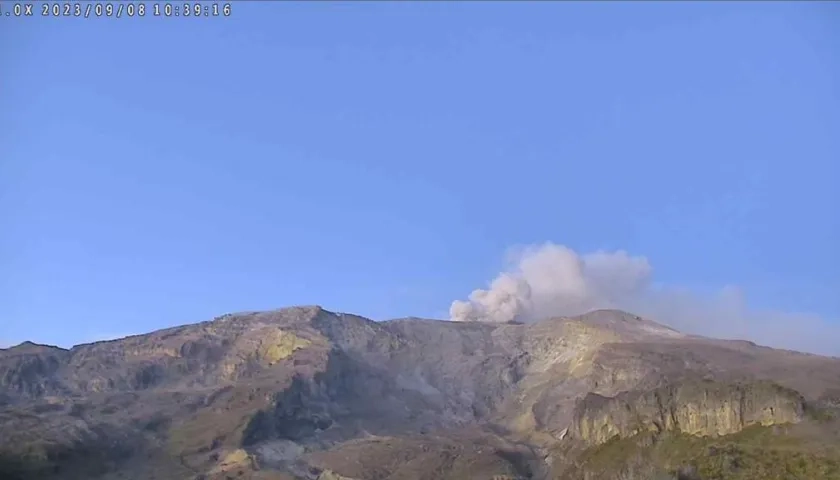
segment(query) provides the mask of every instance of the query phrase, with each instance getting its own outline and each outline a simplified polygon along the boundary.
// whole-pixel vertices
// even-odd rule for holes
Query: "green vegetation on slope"
[[[628,438],[615,438],[602,445],[588,449],[582,454],[578,467],[572,472],[566,472],[565,478],[591,478],[606,479],[613,478],[625,480],[657,478],[655,474],[668,473],[663,478],[714,480],[785,480],[840,479],[840,442],[824,425],[810,423],[806,425],[775,427],[752,426],[736,434],[719,437],[700,437],[679,433],[656,434],[644,433]]]

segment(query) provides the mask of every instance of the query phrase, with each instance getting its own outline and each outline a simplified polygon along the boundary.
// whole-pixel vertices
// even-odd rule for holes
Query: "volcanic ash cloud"
[[[494,279],[488,289],[477,289],[470,294],[467,301],[454,301],[450,308],[450,318],[455,321],[481,321],[492,322],[525,321],[550,316],[576,314],[598,308],[620,308],[630,302],[635,295],[639,295],[648,285],[651,269],[647,259],[628,255],[625,251],[595,253],[580,255],[565,246],[549,243],[522,249],[511,255],[511,268]]]
[[[450,308],[450,318],[454,321],[477,321],[499,323],[513,321],[525,322],[557,316],[571,316],[602,308],[627,310],[684,332],[720,338],[748,339],[765,345],[840,356],[840,323],[813,314],[767,310],[761,311],[749,308],[742,287],[728,285],[710,294],[700,294],[679,286],[653,285],[652,268],[647,258],[621,251],[580,254],[562,245],[548,243],[518,249],[510,255],[508,268],[497,276],[486,289],[475,289],[466,300],[453,301]]]

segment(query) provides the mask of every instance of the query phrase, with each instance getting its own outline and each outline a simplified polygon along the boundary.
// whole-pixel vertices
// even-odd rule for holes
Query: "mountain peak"
[[[69,351],[63,348],[55,346],[38,344],[31,341],[25,341],[21,343],[7,348],[0,348],[0,362],[7,360],[14,362],[22,361],[26,362],[28,358],[36,358],[40,359],[53,358],[51,359],[63,358]],[[2,404],[2,400],[3,395],[2,388],[0,388],[0,404]],[[2,365],[0,365],[0,372],[3,371]]]
[[[584,478],[573,470],[590,456],[545,458],[537,449],[561,448],[576,456],[578,447],[597,453],[607,439],[646,435],[686,427],[685,434],[732,434],[753,423],[766,426],[807,421],[798,392],[813,405],[836,405],[840,360],[817,357],[795,357],[786,352],[688,336],[626,311],[604,309],[517,326],[411,318],[380,323],[351,313],[331,312],[315,304],[257,312],[232,313],[208,321],[65,350],[28,341],[0,353],[0,478],[112,478],[94,475],[106,471],[130,480],[157,478],[374,478],[385,468],[399,468],[411,457],[410,470],[387,472],[391,477],[458,479],[473,471],[478,478],[549,478],[541,473],[567,471],[565,478]],[[600,474],[601,465],[585,466],[594,478],[624,478]],[[754,379],[768,380],[795,392],[761,386]],[[18,476],[19,464],[28,470]]]
[[[624,310],[616,309],[610,309],[605,308],[601,309],[595,309],[588,312],[583,315],[606,315],[618,317],[621,317],[622,320],[641,320],[641,317],[630,312]]]
[[[614,309],[597,309],[572,318],[575,320],[611,330],[619,334],[637,336],[641,335],[645,336],[670,337],[674,338],[679,337],[684,337],[685,335],[678,331],[669,327],[626,311]]]
[[[0,351],[3,351],[11,353],[40,353],[50,351],[66,351],[66,349],[51,345],[40,344],[27,340],[17,345],[9,347],[5,349],[0,349]]]

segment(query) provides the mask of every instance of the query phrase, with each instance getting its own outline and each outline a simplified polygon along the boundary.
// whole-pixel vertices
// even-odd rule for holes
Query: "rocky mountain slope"
[[[531,324],[459,323],[411,318],[380,322],[310,306],[225,316],[212,321],[66,349],[26,343],[0,351],[0,479],[231,479],[508,479],[681,478],[840,478],[840,434],[835,416],[840,404],[840,359],[776,350],[740,341],[725,341],[689,336],[624,312],[601,310],[577,317],[549,319]]]

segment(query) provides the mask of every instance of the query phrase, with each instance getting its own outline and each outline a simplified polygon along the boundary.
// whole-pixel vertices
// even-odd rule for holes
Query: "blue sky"
[[[510,247],[553,242],[579,252],[624,250],[649,260],[654,283],[701,293],[737,286],[755,310],[814,313],[829,329],[840,316],[839,193],[840,145],[840,4],[834,3],[429,3],[249,3],[234,3],[231,18],[0,19],[0,60],[0,344],[30,340],[65,345],[208,319],[227,312],[313,303],[378,319],[409,315],[445,317],[450,303],[495,278]]]

